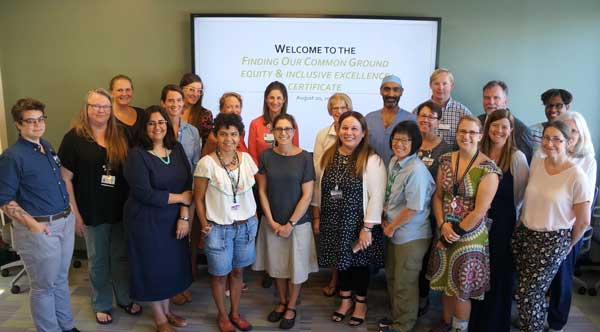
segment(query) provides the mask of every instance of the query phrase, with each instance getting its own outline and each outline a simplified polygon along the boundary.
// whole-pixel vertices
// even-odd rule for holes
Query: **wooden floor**
[[[352,328],[343,323],[332,323],[329,318],[332,311],[336,309],[338,299],[324,297],[321,293],[321,288],[329,277],[328,271],[324,270],[312,275],[302,290],[296,325],[292,331],[378,331],[376,321],[387,314],[387,295],[385,291],[383,273],[379,274],[372,279],[369,295],[369,310],[366,324],[357,328]],[[91,294],[85,260],[82,268],[71,270],[70,281],[72,293],[72,304],[77,326],[81,331],[130,331],[149,332],[154,331],[150,309],[146,306],[142,316],[135,317],[124,314],[122,310],[114,310],[114,322],[109,325],[96,325],[89,301]],[[210,293],[209,280],[205,267],[200,267],[200,279],[192,285],[193,301],[183,306],[174,306],[174,311],[188,319],[189,326],[185,328],[178,328],[177,331],[218,331],[215,322],[216,310]],[[26,277],[19,283],[25,291],[20,294],[11,294],[9,288],[10,277],[0,278],[0,332],[23,332],[35,331],[29,312],[27,288],[28,281]],[[254,326],[254,331],[280,331],[276,325],[267,321],[266,317],[278,301],[274,289],[263,289],[260,285],[261,274],[249,271],[244,275],[250,289],[244,293],[242,300],[242,312]],[[570,319],[565,331],[576,332],[600,332],[600,297],[575,295]],[[418,321],[415,331],[426,331],[440,319],[440,308],[439,295],[433,295],[432,300],[432,309]]]

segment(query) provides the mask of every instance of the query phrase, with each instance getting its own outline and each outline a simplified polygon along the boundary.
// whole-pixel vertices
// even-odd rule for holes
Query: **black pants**
[[[358,267],[351,267],[347,270],[339,271],[339,282],[340,290],[344,292],[348,291],[352,291],[358,296],[363,297],[367,296],[367,290],[369,285],[370,277],[369,266],[360,266]]]

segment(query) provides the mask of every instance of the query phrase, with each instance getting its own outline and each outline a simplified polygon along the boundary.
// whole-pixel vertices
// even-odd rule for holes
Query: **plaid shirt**
[[[471,111],[464,105],[450,97],[445,107],[442,107],[442,117],[439,122],[439,126],[436,134],[441,137],[447,144],[451,146],[453,151],[457,149],[456,136],[457,129],[459,120],[466,115],[472,115]],[[416,114],[416,107],[413,113]]]

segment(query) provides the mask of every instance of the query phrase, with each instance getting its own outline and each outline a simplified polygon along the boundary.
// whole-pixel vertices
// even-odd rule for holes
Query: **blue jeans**
[[[254,263],[256,256],[255,241],[258,224],[256,217],[252,216],[244,224],[222,225],[210,222],[212,227],[205,239],[205,251],[207,258],[208,272],[214,276],[224,276],[230,273],[233,268],[240,268],[248,266]]]
[[[68,274],[74,247],[74,214],[68,215],[70,216],[47,223],[51,235],[43,233],[32,233],[24,226],[17,222],[13,222],[14,236],[14,246],[23,261],[30,280],[30,304],[32,317],[38,332],[58,332],[70,330],[74,327],[70,301],[70,293],[68,283]]]
[[[102,224],[95,226],[86,226],[85,238],[88,258],[88,266],[90,278],[90,283],[92,287],[92,296],[91,301],[93,312],[106,311],[110,311],[113,303],[113,291],[118,305],[128,305],[131,301],[129,294],[129,276],[128,269],[127,248],[123,222],[114,224]]]

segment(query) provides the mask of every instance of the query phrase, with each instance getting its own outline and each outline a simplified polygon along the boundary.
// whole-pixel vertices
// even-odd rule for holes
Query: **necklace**
[[[159,158],[165,165],[169,165],[171,161],[170,158],[170,152],[167,148],[166,153],[166,157],[164,157],[164,158],[156,154],[153,150],[149,150],[149,154],[150,153],[155,156]]]
[[[239,188],[240,176],[240,167],[237,168],[237,179],[234,174],[234,173],[227,168],[228,165],[235,165],[239,162],[238,157],[236,152],[233,159],[231,163],[227,164],[223,161],[220,150],[217,147],[216,152],[217,156],[221,165],[225,170],[230,180],[232,191],[234,205],[237,203],[237,193]]]
[[[216,152],[217,156],[221,164],[224,168],[226,168],[230,166],[234,166],[238,165],[239,161],[237,153],[237,151],[234,155],[231,161],[228,163],[225,162],[219,149],[217,147]]]

